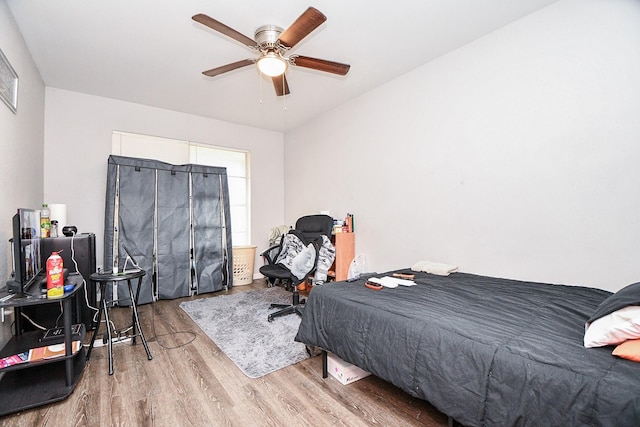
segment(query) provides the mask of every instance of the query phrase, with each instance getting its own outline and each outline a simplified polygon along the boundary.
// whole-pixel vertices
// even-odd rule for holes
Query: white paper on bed
[[[457,266],[450,265],[448,264],[429,261],[420,261],[416,263],[410,268],[414,271],[421,271],[433,274],[445,276],[449,275],[449,274],[458,270]]]
[[[413,286],[417,284],[412,281],[398,278],[389,276],[385,276],[381,278],[369,278],[368,280],[373,283],[377,283],[385,287],[390,288],[395,288],[399,286],[399,285],[404,286]]]
[[[410,280],[393,277],[385,276],[384,278],[383,276],[383,280],[387,280],[388,279],[402,286],[415,286],[416,284],[414,281]]]

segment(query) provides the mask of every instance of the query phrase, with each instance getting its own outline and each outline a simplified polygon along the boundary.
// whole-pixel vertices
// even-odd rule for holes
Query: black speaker
[[[47,259],[53,252],[58,252],[63,260],[64,268],[68,270],[70,274],[80,273],[85,281],[85,291],[77,294],[81,301],[81,319],[87,330],[95,328],[93,321],[95,311],[88,306],[96,307],[96,285],[89,278],[92,273],[96,272],[95,233],[84,233],[69,237],[42,238],[41,243],[41,255],[43,268],[45,268]],[[62,313],[59,304],[45,304],[36,306],[24,307],[23,311],[35,322],[49,329],[55,326],[57,321],[58,326],[62,325],[62,317],[56,318]],[[75,319],[76,304],[72,304],[74,308],[73,317]],[[29,321],[24,321],[24,325],[27,330]]]

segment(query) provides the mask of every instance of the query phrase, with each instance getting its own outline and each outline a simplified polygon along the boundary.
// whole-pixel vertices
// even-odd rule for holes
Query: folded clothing
[[[420,261],[416,263],[410,268],[414,271],[420,271],[438,275],[446,276],[453,272],[457,272],[458,268],[457,266],[450,265],[442,263],[427,261]]]
[[[314,265],[316,258],[316,249],[312,242],[302,250],[302,251],[295,256],[292,262],[290,270],[293,275],[300,280],[303,280],[307,275],[314,267]]]

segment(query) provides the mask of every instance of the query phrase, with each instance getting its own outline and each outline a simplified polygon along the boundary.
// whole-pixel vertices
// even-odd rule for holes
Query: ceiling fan
[[[218,21],[204,14],[193,15],[192,19],[241,43],[260,52],[260,56],[255,59],[245,59],[205,71],[201,74],[212,77],[243,67],[256,64],[261,72],[272,79],[277,96],[282,96],[290,93],[285,73],[289,65],[313,69],[344,76],[348,73],[351,65],[299,55],[286,56],[288,51],[319,26],[328,18],[315,8],[310,7],[286,30],[274,25],[265,25],[260,27],[254,32],[254,40],[246,36]]]

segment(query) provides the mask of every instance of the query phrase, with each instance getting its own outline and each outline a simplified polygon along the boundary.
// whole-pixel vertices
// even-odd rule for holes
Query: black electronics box
[[[40,341],[48,343],[60,343],[64,342],[64,327],[58,327],[56,328],[48,329],[43,335]],[[81,324],[75,324],[71,326],[72,340],[77,340],[81,339]]]
[[[93,321],[95,311],[87,306],[87,301],[91,307],[96,307],[96,284],[90,280],[90,275],[96,272],[96,254],[95,233],[83,233],[70,237],[64,237],[42,238],[41,243],[41,257],[43,269],[46,269],[46,261],[52,252],[58,252],[63,260],[64,269],[68,269],[70,275],[80,273],[85,281],[86,299],[84,290],[76,295],[80,299],[81,315],[81,321],[85,326],[86,330],[94,329],[96,325]],[[58,318],[61,313],[60,304],[42,304],[44,305],[28,306],[23,308],[23,312],[38,324],[47,328],[53,328],[62,324],[62,317]],[[74,308],[72,315],[73,321],[76,324],[76,304],[71,304]],[[27,328],[30,323],[25,321],[23,325]],[[74,258],[78,267],[73,263]],[[72,256],[72,243],[73,247],[73,259]]]

